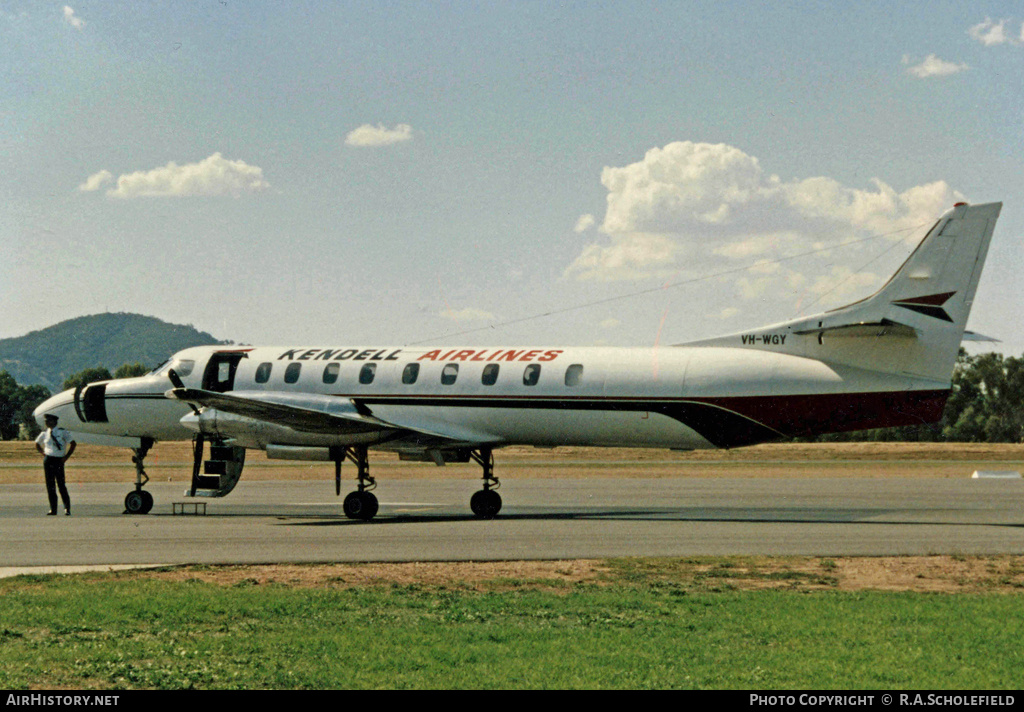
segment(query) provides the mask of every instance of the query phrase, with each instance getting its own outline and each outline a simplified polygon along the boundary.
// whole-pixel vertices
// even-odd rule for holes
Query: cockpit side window
[[[190,359],[176,359],[172,358],[167,360],[157,368],[152,371],[149,375],[163,375],[173,368],[178,375],[183,377],[191,374],[195,366],[195,361]]]
[[[299,379],[302,365],[301,363],[291,363],[286,367],[284,378],[285,383],[292,384],[296,383]]]

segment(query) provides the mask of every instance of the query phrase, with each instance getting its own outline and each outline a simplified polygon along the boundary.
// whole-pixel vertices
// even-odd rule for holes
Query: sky
[[[72,4],[0,1],[0,338],[15,337],[73,317],[110,311],[148,314],[245,344],[666,345],[737,332],[833,308],[870,294],[899,266],[936,218],[958,201],[1005,203],[968,327],[1001,341],[972,348],[1024,354],[1024,246],[1024,7],[1018,2],[479,2],[128,2],[71,0]]]

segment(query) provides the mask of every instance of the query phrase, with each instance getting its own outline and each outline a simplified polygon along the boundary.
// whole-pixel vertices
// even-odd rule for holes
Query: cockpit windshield
[[[173,358],[166,361],[151,372],[151,375],[165,375],[172,367],[180,377],[185,377],[191,374],[195,366],[195,361],[190,359],[179,359]]]

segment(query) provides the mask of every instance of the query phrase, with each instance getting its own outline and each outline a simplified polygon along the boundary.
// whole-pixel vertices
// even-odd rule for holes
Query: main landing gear
[[[352,447],[339,448],[334,457],[336,477],[336,493],[340,496],[340,475],[342,463],[346,458],[357,465],[358,490],[347,494],[343,504],[343,511],[348,518],[357,520],[370,521],[377,513],[379,506],[376,496],[370,491],[376,487],[376,481],[369,474],[368,450],[366,446],[356,446]]]
[[[483,489],[477,492],[471,497],[470,506],[475,516],[480,519],[493,519],[501,509],[502,503],[501,497],[495,490],[500,486],[500,482],[493,474],[494,460],[491,448],[483,447],[477,450],[470,451],[470,457],[483,468]]]
[[[154,443],[153,439],[142,437],[139,448],[132,449],[134,454],[132,460],[136,469],[136,476],[135,489],[127,494],[125,498],[125,514],[146,514],[150,512],[154,504],[154,500],[152,494],[142,488],[150,479],[144,470],[144,459]]]
[[[369,475],[369,463],[366,446],[332,448],[332,458],[335,463],[336,494],[340,496],[341,488],[341,466],[346,459],[357,465],[358,490],[348,494],[343,503],[343,511],[348,518],[356,520],[369,521],[377,514],[379,506],[377,498],[370,491],[376,487],[376,480]],[[502,507],[501,497],[496,491],[501,482],[493,475],[494,461],[492,449],[488,447],[482,447],[477,450],[469,450],[469,457],[483,468],[483,488],[471,497],[470,506],[475,516],[480,519],[493,519]]]

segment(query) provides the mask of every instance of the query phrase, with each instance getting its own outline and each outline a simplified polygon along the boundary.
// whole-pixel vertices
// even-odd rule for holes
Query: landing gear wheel
[[[502,503],[500,495],[496,492],[492,490],[479,490],[471,498],[470,506],[475,516],[481,519],[491,519],[495,517],[501,509]]]
[[[132,458],[136,471],[135,489],[125,496],[125,514],[147,514],[153,507],[153,498],[151,494],[141,488],[150,480],[143,467],[145,457],[154,443],[153,439],[144,437],[140,441],[140,448],[133,448],[134,455]]]
[[[377,498],[371,493],[366,491],[356,491],[350,493],[345,499],[343,505],[343,511],[348,518],[353,519],[367,521],[371,520],[377,513],[379,505]]]
[[[125,513],[130,514],[144,514],[148,512],[146,496],[148,493],[142,490],[136,490],[128,493],[125,498]],[[148,506],[152,506],[151,500]]]

